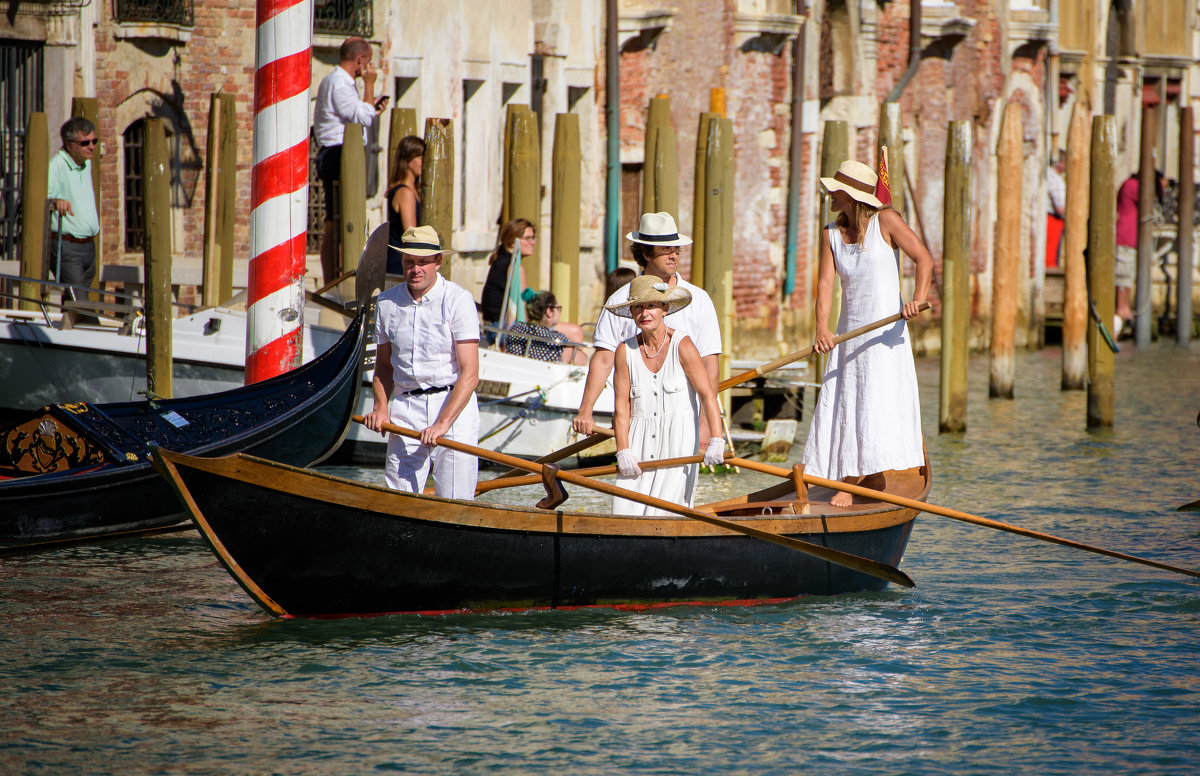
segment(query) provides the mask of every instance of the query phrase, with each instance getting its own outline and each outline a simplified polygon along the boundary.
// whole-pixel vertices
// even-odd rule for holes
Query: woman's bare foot
[[[851,505],[853,501],[852,495],[844,491],[837,491],[831,499],[831,505],[837,507],[847,507]],[[848,484],[856,484],[858,477],[847,477],[840,480]]]

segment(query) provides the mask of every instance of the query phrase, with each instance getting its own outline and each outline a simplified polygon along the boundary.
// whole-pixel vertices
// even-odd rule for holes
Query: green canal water
[[[1200,758],[1200,581],[925,514],[918,521],[902,565],[918,587],[758,607],[682,607],[637,614],[604,610],[315,622],[273,620],[251,603],[192,534],[75,548],[0,561],[0,774],[796,774],[1191,774]],[[1020,354],[1014,402],[986,400],[986,359],[973,361],[968,432],[951,438],[936,435],[937,363],[918,361],[935,503],[1177,565],[1200,567],[1200,513],[1175,510],[1200,498],[1200,351],[1161,343],[1146,352],[1119,353],[1115,428],[1086,432],[1084,394],[1059,392],[1059,350]],[[753,487],[768,479],[745,475],[704,478],[702,499]]]

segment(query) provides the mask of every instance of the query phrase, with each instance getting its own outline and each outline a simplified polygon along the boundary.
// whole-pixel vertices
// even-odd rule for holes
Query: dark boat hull
[[[224,564],[255,599],[274,614],[319,617],[415,612],[660,604],[675,602],[776,599],[884,589],[887,582],[786,548],[682,518],[631,518],[506,507],[404,494],[238,456],[208,461],[167,456],[168,469],[199,527]],[[840,530],[833,518],[737,517],[739,521],[892,565],[900,562],[916,513],[891,508]]]
[[[345,434],[358,397],[364,337],[362,321],[357,318],[340,341],[323,356],[289,373],[257,384],[212,395],[157,402],[156,408],[143,401],[95,407],[125,441],[138,441],[136,463],[109,463],[60,472],[0,481],[0,545],[15,546],[85,538],[169,526],[187,518],[174,494],[149,463],[146,444],[203,455],[224,455],[242,450],[273,460],[305,466],[320,460],[336,448]],[[187,427],[177,430],[162,417],[170,411],[190,421]]]

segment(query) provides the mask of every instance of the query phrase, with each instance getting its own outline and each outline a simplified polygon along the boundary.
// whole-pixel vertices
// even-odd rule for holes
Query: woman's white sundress
[[[912,352],[904,320],[837,345],[829,357],[803,457],[807,474],[833,479],[920,466],[924,461],[918,390]],[[835,224],[826,227],[838,276],[842,284],[841,311],[835,334],[841,334],[897,313],[902,308],[895,254],[882,237],[876,216],[870,220],[863,245],[847,244]]]
[[[679,344],[686,336],[676,331],[671,337],[666,357],[658,373],[651,372],[643,362],[636,336],[625,341],[625,355],[630,377],[631,407],[629,445],[642,462],[694,455],[697,451],[699,423],[696,395],[679,360]],[[692,506],[699,465],[646,471],[634,479],[618,477],[616,485],[683,506]],[[620,515],[669,516],[675,514],[614,496],[612,512]]]

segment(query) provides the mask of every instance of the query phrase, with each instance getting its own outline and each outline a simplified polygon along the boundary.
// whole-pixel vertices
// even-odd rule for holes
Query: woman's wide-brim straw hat
[[[402,234],[400,246],[390,244],[390,248],[404,254],[420,257],[425,257],[439,255],[445,253],[453,253],[451,249],[443,249],[440,244],[440,239],[437,232],[432,226],[424,225],[409,228]]]
[[[690,292],[683,288],[670,285],[653,275],[644,275],[636,278],[630,283],[629,300],[623,303],[605,306],[605,309],[619,316],[633,318],[630,309],[633,305],[652,303],[663,303],[667,305],[666,315],[671,314],[686,307],[692,300]]]
[[[638,230],[628,233],[626,239],[638,243],[649,245],[678,246],[690,245],[692,241],[689,237],[679,234],[675,221],[670,213],[660,212],[642,214]]]
[[[869,166],[860,162],[848,160],[842,163],[833,177],[821,177],[820,182],[830,194],[836,191],[843,191],[857,201],[875,208],[883,207],[882,203],[874,194],[879,176]]]

